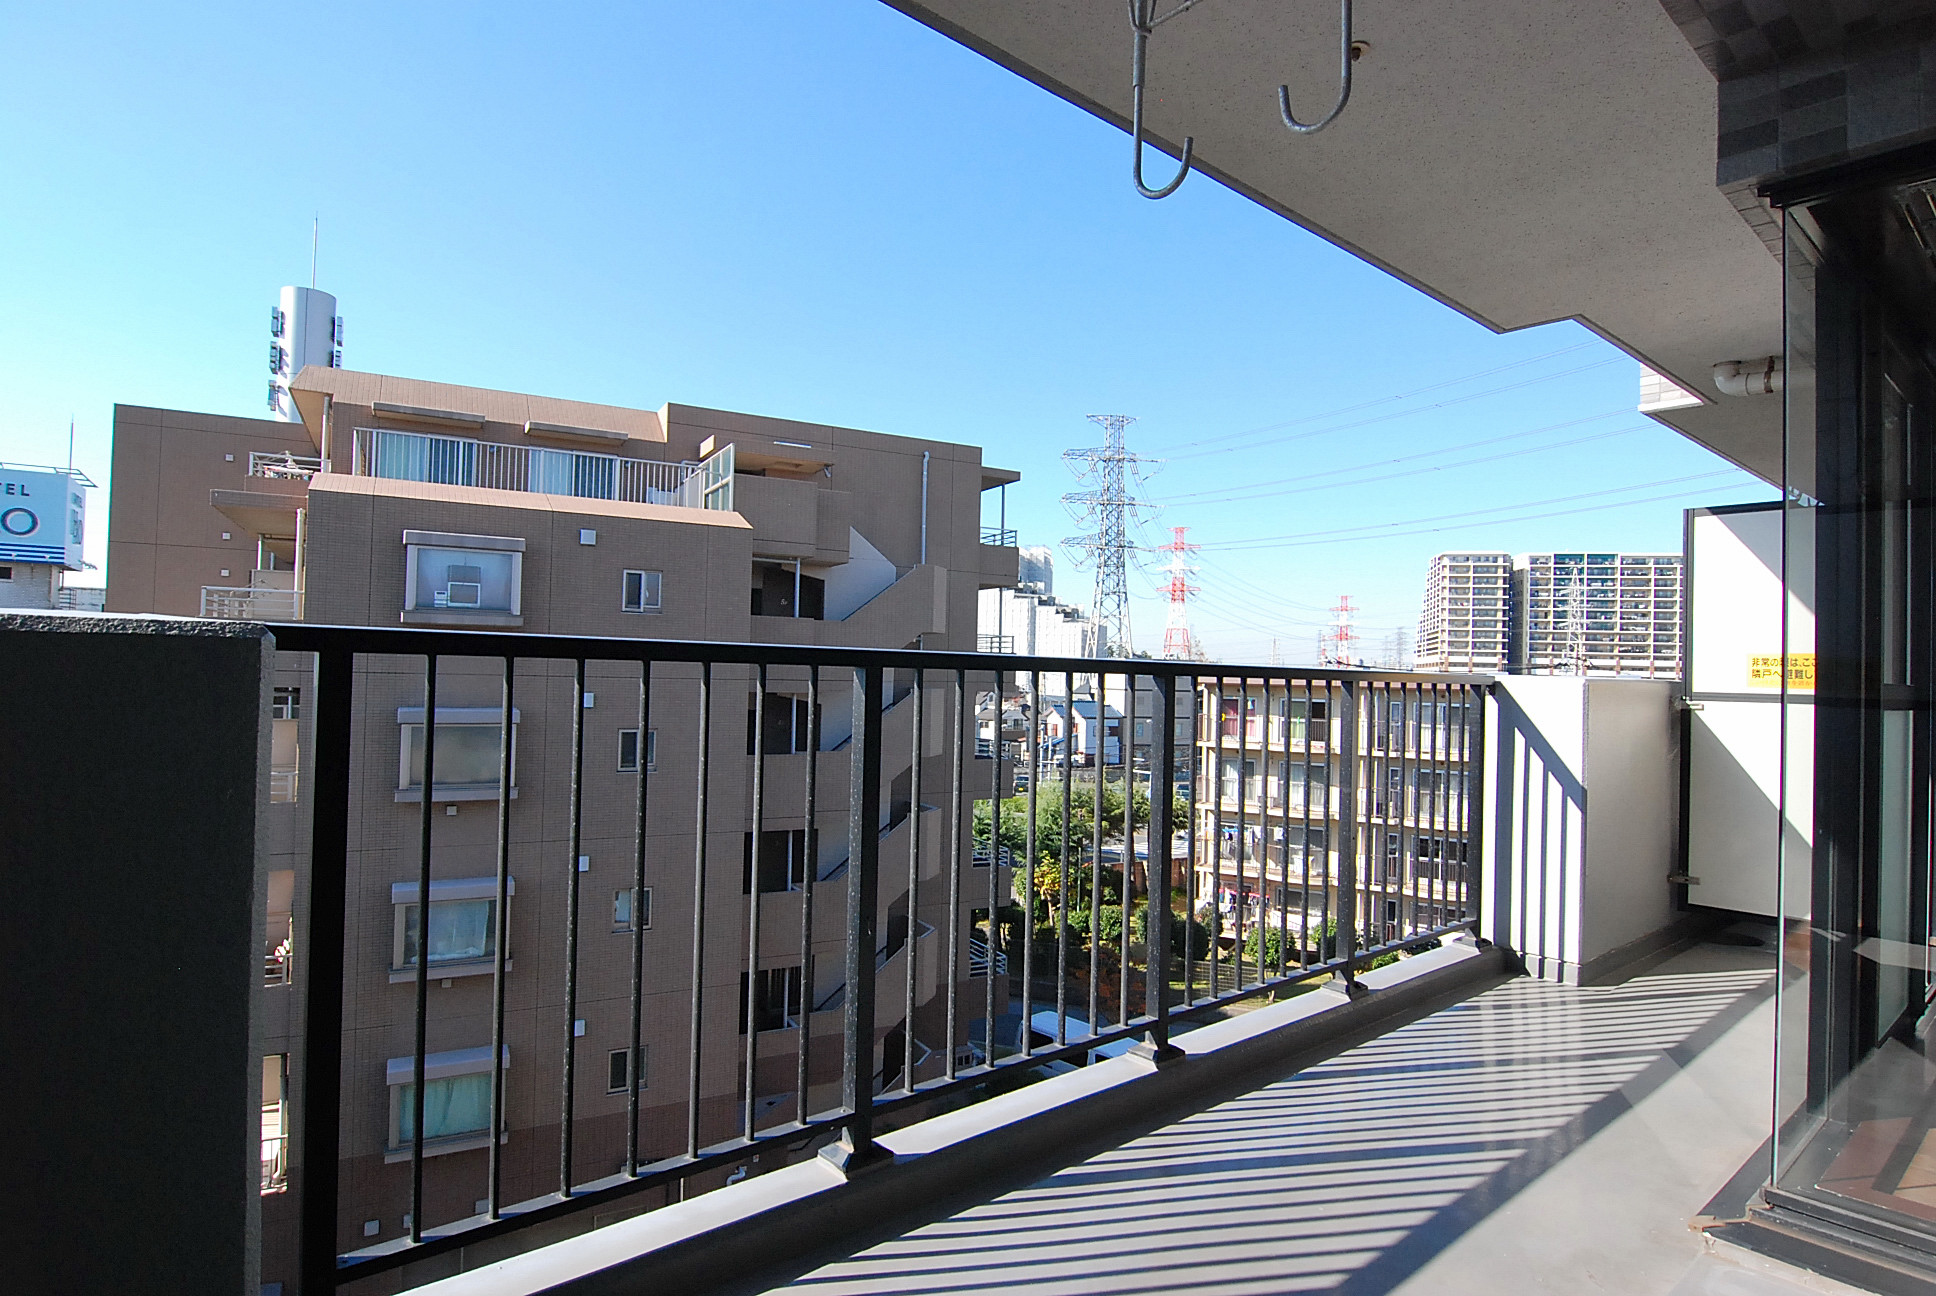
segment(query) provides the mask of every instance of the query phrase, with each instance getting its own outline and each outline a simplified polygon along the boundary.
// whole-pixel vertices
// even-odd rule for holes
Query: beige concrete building
[[[1214,904],[1224,938],[1245,939],[1255,928],[1289,935],[1287,961],[1295,966],[1300,945],[1314,957],[1338,908],[1345,834],[1354,834],[1357,926],[1363,943],[1380,944],[1410,930],[1436,928],[1468,917],[1469,860],[1472,742],[1481,721],[1469,693],[1456,685],[1361,686],[1357,701],[1362,747],[1349,757],[1341,741],[1348,696],[1335,681],[1230,680],[1200,682],[1193,891],[1199,915]],[[1347,802],[1343,778],[1350,759],[1352,792]]]
[[[1431,559],[1414,663],[1417,669],[1460,672],[1498,672],[1505,669],[1510,658],[1512,627],[1513,559],[1507,552],[1442,552]]]
[[[108,610],[576,635],[974,651],[978,589],[1015,583],[1016,549],[981,543],[979,496],[1018,475],[982,465],[978,448],[680,405],[634,410],[311,366],[292,382],[298,424],[119,405],[115,415]],[[525,1200],[557,1188],[561,1060],[570,1038],[578,1073],[573,1152],[580,1181],[617,1171],[624,1155],[628,1084],[640,1084],[644,1158],[685,1151],[698,669],[655,667],[651,727],[639,732],[639,667],[591,661],[579,700],[568,663],[521,662],[514,696],[503,1201]],[[408,1227],[425,688],[422,658],[369,658],[359,664],[346,967],[342,1251],[385,1243]],[[446,659],[439,672],[427,1034],[425,1225],[468,1217],[486,1195],[502,680],[499,661]],[[822,682],[822,758],[805,751],[805,669],[773,667],[768,705],[762,944],[755,1096],[762,1124],[794,1119],[795,1050],[802,1017],[814,1038],[811,1110],[834,1104],[842,923],[816,921],[812,957],[801,967],[798,910],[808,887],[838,916],[844,859],[850,692],[833,671]],[[752,670],[719,666],[714,674],[701,1142],[734,1137],[743,1101]],[[898,1076],[906,958],[918,958],[917,1079],[968,1042],[971,1021],[943,1039],[945,888],[925,885],[912,915],[905,897],[909,833],[922,833],[923,877],[939,877],[948,854],[947,761],[928,760],[919,796],[909,784],[908,706],[889,708],[883,787],[883,1083]],[[299,1030],[309,815],[305,664],[289,658],[275,687],[264,958],[264,1190],[272,1194],[302,1172],[284,1153],[286,1079]],[[293,1220],[277,1194],[265,1199],[265,1281],[279,1280],[292,1252]],[[644,1057],[629,1060],[632,926],[645,927]],[[580,895],[575,1020],[564,1021],[566,900],[575,867]],[[569,857],[573,704],[584,708],[583,809],[576,861]],[[632,894],[639,766],[657,789],[646,828],[649,887]],[[823,766],[818,858],[811,860],[800,788],[809,759]],[[930,748],[945,721],[945,680],[929,694]],[[981,788],[1008,774],[979,758],[970,777]]]

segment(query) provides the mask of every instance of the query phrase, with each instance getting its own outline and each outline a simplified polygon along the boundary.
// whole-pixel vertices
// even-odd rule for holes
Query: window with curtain
[[[424,1139],[430,1140],[484,1132],[490,1127],[491,1073],[487,1071],[426,1081],[424,1096]],[[416,1135],[414,1082],[399,1086],[398,1146],[413,1142]]]
[[[458,485],[474,485],[476,473],[476,442],[467,439],[383,430],[377,433],[375,475],[384,478]]]
[[[429,936],[429,962],[434,966],[441,962],[467,961],[493,957],[496,949],[495,898],[434,901],[430,905]],[[401,967],[415,967],[418,961],[421,938],[420,905],[407,903],[405,910],[403,960]]]
[[[438,723],[435,759],[435,782],[440,787],[459,785],[496,785],[500,776],[501,726],[497,723],[475,724]],[[423,725],[407,724],[402,726],[407,752],[407,766],[401,788],[420,788],[423,781],[424,757]]]

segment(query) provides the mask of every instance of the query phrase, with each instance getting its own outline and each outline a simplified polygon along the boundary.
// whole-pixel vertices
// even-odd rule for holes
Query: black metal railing
[[[1369,963],[1477,924],[1480,819],[1471,797],[1483,752],[1483,678],[1250,666],[275,625],[280,661],[313,681],[304,1024],[295,1101],[303,1290],[320,1293],[427,1257],[612,1205],[649,1189],[700,1190],[708,1172],[814,1147],[846,1169],[875,1159],[882,1115],[1127,1040],[1171,1057],[1170,1034],[1236,1000],[1334,976],[1351,983]],[[490,898],[489,1045],[470,1074],[489,1078],[485,1163],[438,1153],[477,1145],[430,1130],[433,1041],[456,1040],[480,1012],[433,1013],[432,896],[440,875],[489,856],[495,872]],[[350,1020],[351,950],[379,842],[407,841],[418,909],[409,1019]],[[441,827],[458,808],[437,778],[440,744],[476,800],[480,736],[446,725],[439,692],[474,730],[483,711],[496,715],[494,835]],[[628,901],[623,947],[592,947],[585,852],[623,843]],[[344,1226],[383,1212],[355,1197],[383,1172],[344,1172],[383,1153],[409,1163],[407,1224],[396,1237],[361,1244]],[[351,1093],[385,1034],[411,1045],[386,1147],[369,1147],[366,1097]],[[1026,791],[1014,796],[1015,762],[977,760],[977,714],[988,696],[1025,716]],[[622,1115],[604,1086],[586,1085],[586,1005],[615,1005],[625,1030],[600,1036],[624,1061]],[[1089,768],[1043,763],[1050,723],[1102,725]],[[403,735],[396,801],[370,793],[391,754],[381,733],[390,712],[421,715],[421,738]],[[587,739],[616,724],[649,759],[587,764]],[[540,1183],[535,1153],[507,1160],[510,1138],[555,1142],[555,1175]],[[772,706],[794,708],[808,734],[771,748]],[[507,1078],[512,1052],[541,1075],[514,1096]],[[541,1119],[529,1093],[556,1093],[557,1126]],[[828,743],[822,721],[844,713],[850,734]],[[682,1096],[659,1100],[676,1068]],[[842,839],[822,850],[823,819]]]

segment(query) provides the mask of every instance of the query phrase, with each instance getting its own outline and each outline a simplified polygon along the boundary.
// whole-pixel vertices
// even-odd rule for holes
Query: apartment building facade
[[[1682,615],[1684,561],[1679,553],[1522,553],[1486,552],[1441,553],[1432,559],[1419,633],[1417,669],[1490,673],[1637,675],[1648,678],[1679,678],[1683,670]]]
[[[1436,554],[1430,563],[1415,655],[1417,670],[1495,672],[1505,669],[1510,656],[1513,559],[1508,553],[1484,551]]]
[[[1196,699],[1198,768],[1191,850],[1194,907],[1201,918],[1214,908],[1216,928],[1226,943],[1242,943],[1255,932],[1281,934],[1289,963],[1317,960],[1341,916],[1341,887],[1353,892],[1352,923],[1368,947],[1396,939],[1404,930],[1430,929],[1462,920],[1470,867],[1470,793],[1477,785],[1474,738],[1481,720],[1477,695],[1462,685],[1360,684],[1353,693],[1334,681],[1284,682],[1225,679],[1201,681]],[[1354,751],[1341,740],[1355,706],[1361,743]],[[1345,888],[1342,856],[1352,853],[1354,885]]]
[[[575,635],[973,651],[978,589],[1014,584],[1016,550],[981,542],[979,495],[1018,476],[982,465],[978,448],[679,405],[632,410],[311,366],[290,383],[299,423],[117,406],[108,610]],[[513,1202],[555,1189],[561,1120],[555,1101],[568,961],[546,945],[576,895],[574,1152],[582,1167],[623,1160],[630,1087],[638,1087],[644,1157],[685,1149],[686,1078],[652,1059],[688,1056],[694,852],[689,803],[699,763],[697,668],[655,673],[644,726],[638,665],[587,662],[582,694],[568,662],[519,670],[507,727],[499,664],[443,658],[431,717],[422,657],[359,658],[357,731],[393,736],[359,750],[354,771],[346,1004],[342,1250],[381,1245],[407,1231],[415,1105],[414,984],[428,950],[424,1214],[430,1224],[467,1217],[485,1194],[502,732],[512,733],[502,1198]],[[760,826],[758,879],[750,802],[755,702],[753,669],[719,668],[711,674],[708,911],[742,912],[755,884],[774,928],[846,865],[845,807],[807,824],[797,791],[769,798]],[[308,826],[307,665],[289,658],[278,672],[273,705],[263,1003],[265,1192],[301,1173],[286,1156],[286,1075],[298,1035]],[[806,960],[763,937],[749,1027],[759,1035],[756,1104],[762,1124],[794,1119],[794,1035],[838,1031],[841,933],[814,934]],[[830,788],[845,788],[851,682],[820,680],[818,714],[808,717],[806,671],[773,669],[761,729],[767,780],[791,791],[816,760]],[[703,1139],[729,1138],[748,1095],[736,1061],[749,1026],[745,939],[710,941],[705,957]],[[925,1010],[942,987],[946,913],[927,888],[913,912],[883,869],[887,978],[918,958],[922,1002],[912,1023],[884,1012],[881,1033],[912,1032],[925,1071],[970,1035]],[[939,760],[915,789],[906,767],[883,769],[883,859],[918,832],[931,869],[950,856]],[[643,996],[642,1054],[630,1054],[630,959],[635,928],[644,933],[645,985],[681,988]],[[293,1221],[277,1196],[265,1198],[265,1280],[288,1259]],[[656,796],[644,827],[649,886],[634,892],[638,784],[645,778],[679,794]],[[815,1051],[810,1108],[833,1101],[839,1061],[831,1047]],[[572,848],[573,720],[582,721],[582,819]],[[427,923],[418,889],[419,831],[434,824]],[[890,682],[889,725],[908,725],[906,672]],[[943,728],[948,696],[930,680],[928,725]],[[426,721],[437,732],[431,786],[424,789]],[[902,1054],[884,1046],[882,1083]]]
[[[1683,557],[1677,553],[1572,553],[1529,553],[1516,558],[1513,573],[1513,653],[1507,668],[1516,673],[1634,674],[1650,678],[1679,678],[1682,672]]]

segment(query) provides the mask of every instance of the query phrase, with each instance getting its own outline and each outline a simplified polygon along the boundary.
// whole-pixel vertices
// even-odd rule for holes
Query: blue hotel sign
[[[0,562],[46,563],[81,570],[85,512],[85,489],[79,482],[62,472],[23,470],[0,467]]]

